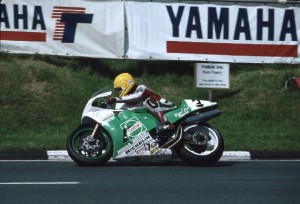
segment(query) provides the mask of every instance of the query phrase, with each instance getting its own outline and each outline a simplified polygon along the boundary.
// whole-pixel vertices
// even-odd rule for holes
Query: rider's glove
[[[111,97],[107,100],[107,104],[111,105],[112,104],[116,103],[116,98],[115,97]]]

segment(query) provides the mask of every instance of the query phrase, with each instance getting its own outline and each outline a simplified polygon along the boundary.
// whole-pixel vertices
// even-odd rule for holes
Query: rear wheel
[[[94,129],[93,126],[80,126],[74,130],[68,137],[66,147],[69,155],[78,165],[87,166],[98,166],[103,165],[111,158],[113,150],[113,143],[111,138],[106,132],[98,130],[94,136],[94,137],[91,136]]]
[[[222,155],[224,150],[224,141],[222,135],[215,128],[208,124],[202,124],[200,125],[196,125],[185,127],[184,130],[182,143],[178,146],[176,150],[179,157],[189,165],[198,166],[207,166],[212,165],[218,161]]]

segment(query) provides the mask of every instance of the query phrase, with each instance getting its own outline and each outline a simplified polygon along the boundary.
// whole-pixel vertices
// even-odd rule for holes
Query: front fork
[[[98,122],[95,126],[93,131],[91,135],[89,136],[92,138],[94,138],[95,135],[99,127],[99,126]]]

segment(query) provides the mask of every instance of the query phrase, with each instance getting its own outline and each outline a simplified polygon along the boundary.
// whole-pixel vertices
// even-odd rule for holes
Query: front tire
[[[113,143],[111,138],[106,132],[98,130],[93,139],[91,136],[94,129],[93,125],[83,125],[85,126],[80,126],[73,131],[69,136],[67,140],[66,147],[68,153],[72,160],[76,162],[79,166],[100,166],[105,164],[112,157],[113,149]]]
[[[190,165],[195,166],[209,166],[215,164],[219,160],[223,153],[224,149],[224,141],[222,136],[217,129],[208,124],[197,125],[191,126],[184,128],[184,134],[195,135],[195,140],[200,140],[197,142],[190,139],[186,139],[187,137],[182,140],[182,143],[177,146],[176,151],[179,157],[185,162]]]

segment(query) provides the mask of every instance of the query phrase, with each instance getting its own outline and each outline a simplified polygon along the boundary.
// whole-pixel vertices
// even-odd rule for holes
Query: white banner
[[[174,3],[142,2],[126,1],[126,17],[128,25],[128,45],[127,57],[131,59],[152,59],[205,61],[214,62],[261,63],[300,63],[300,8],[298,3],[292,6],[286,4],[266,5],[251,4],[237,5],[227,3],[211,4],[197,2],[193,3]]]
[[[299,4],[290,5],[286,4],[250,4],[240,5],[229,3],[216,3],[212,4],[196,2],[192,3],[130,1],[114,0],[1,0],[0,25],[1,51],[17,53],[32,53],[73,56],[79,56],[99,58],[112,58],[181,60],[217,62],[258,63],[300,63],[300,9]]]
[[[82,56],[100,58],[122,58],[124,54],[124,2],[120,0],[110,1],[74,0],[1,0],[1,7],[0,24],[1,51],[17,53],[32,53],[73,56]]]

